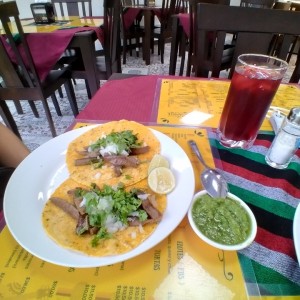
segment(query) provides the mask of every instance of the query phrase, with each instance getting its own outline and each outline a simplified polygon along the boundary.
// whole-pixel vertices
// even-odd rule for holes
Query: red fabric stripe
[[[256,140],[254,145],[257,146],[262,146],[268,148],[270,147],[271,143],[270,141],[266,140],[256,139],[258,140]]]
[[[255,241],[261,245],[273,251],[279,252],[291,257],[296,260],[296,255],[293,240],[279,236],[269,232],[262,228],[258,227],[257,234]]]
[[[300,190],[295,187],[286,181],[282,179],[276,179],[274,178],[270,179],[270,178],[258,173],[253,172],[238,166],[227,163],[225,161],[221,161],[217,159],[216,160],[216,166],[221,165],[223,170],[230,173],[258,183],[263,185],[269,187],[279,188],[286,191],[292,196],[296,198],[300,198]]]

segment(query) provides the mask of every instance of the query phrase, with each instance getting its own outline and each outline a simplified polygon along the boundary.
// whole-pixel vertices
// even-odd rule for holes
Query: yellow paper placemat
[[[230,81],[212,80],[179,80],[163,79],[160,83],[161,85],[159,97],[159,102],[157,118],[158,123],[178,124],[206,126],[216,128],[218,125],[229,87]],[[293,85],[281,84],[272,102],[272,107],[277,107],[282,108],[288,111],[295,106],[299,106],[300,90],[297,86]],[[273,130],[267,118],[262,125],[261,130]]]
[[[41,260],[27,252],[15,241],[6,226],[0,235],[1,252],[0,261],[0,299],[46,299],[50,298],[61,299],[169,299],[198,299],[200,294],[206,299],[215,299],[214,293],[221,293],[221,299],[231,296],[235,299],[247,299],[245,285],[236,252],[224,252],[208,245],[200,240],[194,233],[185,218],[172,234],[152,249],[130,260],[109,266],[83,269],[60,267]],[[205,130],[186,128],[176,128],[151,126],[155,129],[161,131],[176,141],[184,150],[191,159],[194,166],[195,175],[199,173],[200,166],[192,154],[186,141],[193,138],[199,146],[206,160],[212,164],[212,159]],[[200,189],[199,179],[196,175],[196,190]],[[85,126],[88,124],[78,123],[75,128]],[[179,202],[185,199],[178,199]]]

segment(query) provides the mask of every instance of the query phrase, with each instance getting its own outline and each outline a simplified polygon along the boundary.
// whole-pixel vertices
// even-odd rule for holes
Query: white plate
[[[168,203],[162,220],[152,235],[140,245],[131,251],[121,255],[101,257],[93,257],[63,248],[49,238],[43,228],[41,217],[44,206],[51,193],[69,176],[65,161],[65,156],[68,144],[77,137],[93,127],[89,126],[71,131],[57,137],[44,144],[31,153],[19,166],[12,175],[7,187],[4,197],[4,213],[7,226],[18,243],[29,252],[43,260],[59,265],[71,267],[92,267],[112,264],[132,258],[148,250],[156,245],[169,235],[178,225],[184,217],[192,200],[195,186],[193,168],[187,155],[175,141],[160,132],[152,130],[161,143],[161,154],[168,158],[177,182],[175,189],[167,197]]]
[[[293,224],[293,236],[296,253],[298,260],[299,264],[300,262],[300,204],[299,204],[296,209]]]

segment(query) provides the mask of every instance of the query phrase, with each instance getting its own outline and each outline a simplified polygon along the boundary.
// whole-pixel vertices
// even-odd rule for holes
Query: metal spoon
[[[188,142],[192,150],[196,155],[199,160],[203,165],[205,168],[201,175],[201,181],[203,185],[203,186],[209,195],[214,198],[226,198],[228,191],[228,187],[227,183],[221,174],[216,170],[209,167],[205,162],[195,142],[195,141],[192,140],[188,141]]]

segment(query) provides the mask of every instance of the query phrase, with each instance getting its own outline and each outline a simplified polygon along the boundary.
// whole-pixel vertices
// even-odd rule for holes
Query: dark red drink
[[[234,147],[247,148],[252,145],[257,135],[257,133],[266,115],[275,94],[280,84],[283,75],[281,70],[273,69],[254,69],[250,66],[246,65],[237,65],[233,76],[221,117],[218,131],[221,144],[227,147]]]

